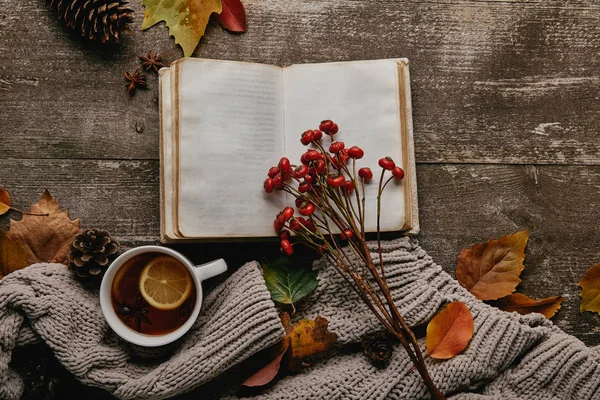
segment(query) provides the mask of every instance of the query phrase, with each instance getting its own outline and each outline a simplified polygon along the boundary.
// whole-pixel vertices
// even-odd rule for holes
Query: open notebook
[[[308,129],[315,129],[322,120],[331,119],[341,127],[335,139],[363,148],[365,157],[357,162],[357,167],[368,166],[379,176],[378,158],[389,156],[405,170],[405,179],[386,188],[382,203],[382,231],[403,231],[415,233],[419,230],[412,127],[408,60],[399,59],[296,65],[284,68],[261,64],[190,58],[183,58],[160,70],[161,164],[161,241],[256,238],[276,236],[272,222],[286,204],[294,203],[282,193],[265,194],[263,187],[267,171],[285,154],[295,165],[306,148],[299,141],[301,133]],[[375,178],[367,187],[366,230],[376,231],[376,197],[377,183]]]

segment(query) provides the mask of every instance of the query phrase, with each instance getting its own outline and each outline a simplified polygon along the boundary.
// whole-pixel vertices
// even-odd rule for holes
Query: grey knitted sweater
[[[122,342],[109,329],[103,318],[96,293],[86,290],[73,280],[64,266],[56,264],[39,264],[11,274],[0,281],[0,399],[17,399],[22,391],[22,380],[8,367],[14,347],[42,340],[51,347],[62,364],[85,384],[104,388],[121,399],[163,399],[187,392],[212,380],[213,396],[227,398],[237,380],[234,366],[258,351],[277,342],[284,333],[257,263],[247,263],[205,298],[201,315],[194,327],[182,340],[165,350],[158,362],[140,361],[140,357],[154,356],[154,352],[134,347]],[[447,361],[427,360],[429,370],[437,386],[452,399],[600,399],[600,381],[599,352],[560,330],[540,315],[522,316],[497,310],[476,300],[438,266],[413,239],[401,238],[384,244],[386,271],[395,301],[410,325],[424,324],[447,302],[459,300],[470,306],[475,322],[475,333],[468,348],[461,354]],[[412,399],[427,398],[426,389],[403,349],[398,347],[388,368],[377,370],[360,354],[341,350],[331,352],[319,362],[296,375],[284,378],[261,395],[259,399]],[[378,329],[376,321],[339,275],[321,261],[315,264],[320,270],[320,285],[304,304],[297,316],[311,318],[321,315],[330,320],[330,330],[338,333],[340,345],[357,341],[366,332]]]

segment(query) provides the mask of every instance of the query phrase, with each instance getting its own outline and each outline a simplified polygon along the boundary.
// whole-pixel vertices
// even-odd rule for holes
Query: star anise
[[[139,56],[139,58],[142,62],[142,67],[147,71],[153,69],[156,73],[161,68],[166,66],[161,62],[161,55],[158,53],[154,53],[150,52],[145,56]]]
[[[117,314],[124,318],[124,322],[128,323],[133,320],[135,325],[135,329],[139,332],[141,332],[141,326],[142,322],[152,326],[152,323],[147,315],[149,312],[149,306],[144,300],[141,295],[134,298],[131,304],[124,301],[122,303],[118,303],[118,306],[116,310]]]
[[[147,85],[146,78],[146,74],[140,72],[138,67],[133,73],[125,72],[125,78],[127,82],[127,86],[128,94],[131,95],[134,93],[137,87],[146,87]]]

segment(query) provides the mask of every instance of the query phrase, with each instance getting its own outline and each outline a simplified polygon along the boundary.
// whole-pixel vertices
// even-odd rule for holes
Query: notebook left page
[[[178,236],[188,238],[228,238],[265,237],[274,235],[272,224],[277,212],[283,208],[285,199],[279,196],[268,196],[261,187],[269,167],[281,157],[284,147],[282,104],[282,69],[272,66],[237,62],[188,58],[180,60],[172,65],[171,83],[175,101],[172,105],[174,114],[173,135],[176,150],[175,185],[173,230]]]

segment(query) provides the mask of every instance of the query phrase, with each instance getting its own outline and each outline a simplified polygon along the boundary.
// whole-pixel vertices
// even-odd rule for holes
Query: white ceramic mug
[[[165,345],[178,339],[190,329],[198,317],[202,304],[203,295],[201,282],[227,271],[227,265],[222,258],[211,262],[196,266],[180,253],[169,248],[158,246],[141,246],[127,251],[114,260],[103,277],[100,290],[100,302],[103,313],[107,322],[116,334],[127,341],[134,344],[147,347],[155,347]],[[134,257],[147,253],[161,253],[171,256],[181,262],[189,271],[194,281],[197,299],[194,308],[186,322],[175,331],[162,335],[148,335],[136,332],[125,325],[117,315],[113,307],[111,297],[112,284],[117,271],[128,261]]]

